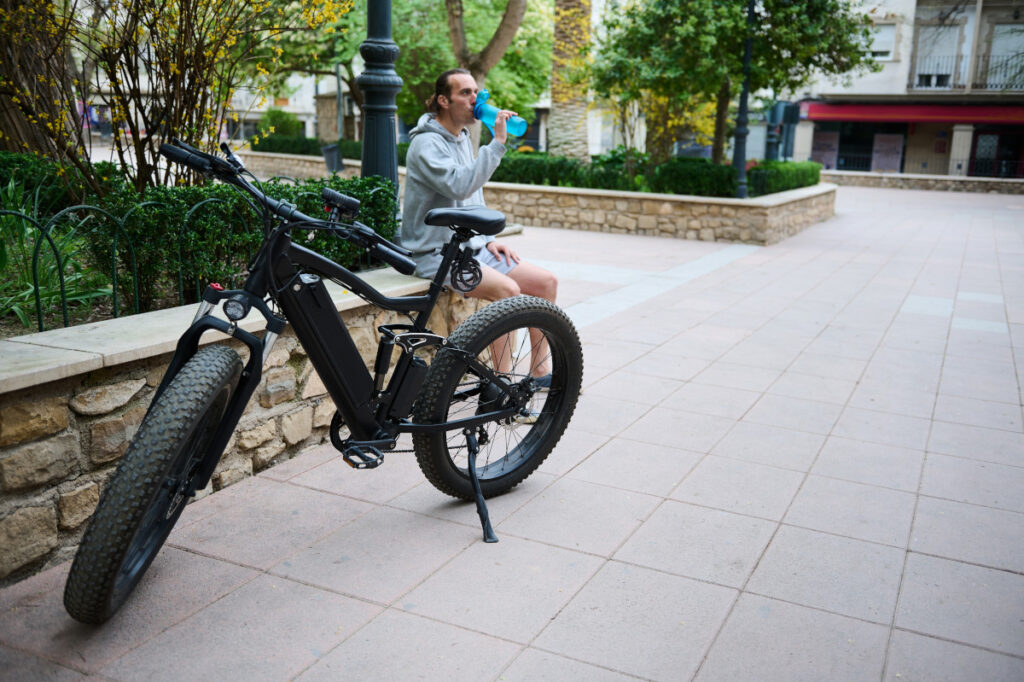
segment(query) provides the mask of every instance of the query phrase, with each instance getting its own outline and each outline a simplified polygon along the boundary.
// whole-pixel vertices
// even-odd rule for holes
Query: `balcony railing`
[[[872,153],[846,153],[840,152],[837,156],[834,168],[838,170],[861,171],[883,170],[890,172],[944,175],[951,174],[981,177],[1024,178],[1024,162],[1016,160],[973,158],[950,158],[934,155],[907,155],[900,158],[898,168],[885,167],[891,159],[884,159],[882,164]]]
[[[1004,55],[998,55],[980,54],[975,77],[972,85],[973,89],[1002,91],[1009,90],[1024,90],[1024,54]]]
[[[960,76],[961,66],[961,57],[955,56],[929,56],[918,58],[915,62],[914,67],[911,71],[911,76],[909,87],[916,90],[946,90],[963,88],[963,80]]]

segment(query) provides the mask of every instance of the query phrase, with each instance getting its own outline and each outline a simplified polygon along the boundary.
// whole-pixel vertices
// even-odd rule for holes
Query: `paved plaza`
[[[944,193],[844,187],[839,189],[835,217],[775,246],[757,247],[527,227],[512,243],[521,253],[559,273],[561,298],[584,338],[585,388],[569,430],[548,461],[520,487],[489,504],[500,543],[484,545],[473,505],[451,501],[426,483],[411,454],[393,454],[376,471],[353,471],[330,446],[314,449],[191,505],[140,587],[116,618],[98,629],[75,624],[62,609],[65,564],[0,591],[0,678],[18,680],[689,680],[924,680],[1024,680],[1024,431],[1020,396],[1024,367],[1024,196]]]

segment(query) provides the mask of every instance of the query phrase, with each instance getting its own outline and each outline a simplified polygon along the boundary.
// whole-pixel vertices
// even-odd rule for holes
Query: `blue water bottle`
[[[495,120],[499,109],[490,104],[486,103],[490,96],[489,90],[483,90],[478,93],[473,112],[475,118],[482,121],[488,128],[491,132],[493,137]],[[528,125],[525,119],[518,116],[511,116],[506,122],[506,128],[509,135],[516,137],[520,137],[524,135]]]

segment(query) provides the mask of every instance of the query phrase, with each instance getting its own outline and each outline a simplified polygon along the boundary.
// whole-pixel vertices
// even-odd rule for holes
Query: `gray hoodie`
[[[450,239],[452,232],[448,227],[425,225],[424,215],[432,208],[484,205],[482,188],[499,164],[506,150],[504,145],[494,140],[489,144],[480,148],[477,158],[473,159],[473,149],[468,130],[464,128],[456,137],[436,121],[434,113],[423,114],[409,134],[411,142],[407,155],[402,222],[398,235],[400,244],[414,253],[412,257],[417,264],[415,275],[432,279],[440,264],[440,249]],[[471,249],[480,249],[494,237],[476,236],[468,244]]]

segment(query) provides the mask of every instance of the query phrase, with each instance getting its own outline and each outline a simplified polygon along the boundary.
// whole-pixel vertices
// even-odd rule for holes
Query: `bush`
[[[267,133],[279,135],[286,137],[301,137],[304,131],[304,125],[295,114],[275,108],[269,108],[261,117],[257,126],[261,133]]]
[[[67,173],[65,169],[40,156],[34,154],[0,151],[0,187],[5,188],[13,181],[19,186],[21,192],[34,197],[35,209],[43,221],[65,207],[78,202],[84,195],[82,184],[76,181],[74,173]]]
[[[737,188],[736,171],[733,167],[713,164],[709,159],[676,157],[654,168],[648,180],[651,191],[661,193],[680,194],[719,197],[735,197]]]
[[[751,197],[759,196],[818,184],[820,177],[821,164],[809,161],[803,162],[764,161],[748,170],[748,192]]]
[[[315,138],[310,138],[298,136],[286,136],[273,134],[265,138],[260,138],[252,143],[252,151],[272,153],[293,154],[316,156],[320,156],[322,143]]]
[[[217,280],[228,287],[241,285],[241,276],[262,240],[263,224],[241,193],[226,185],[210,183],[202,186],[150,188],[141,198],[127,186],[99,201],[104,209],[116,216],[125,216],[116,256],[113,260],[115,226],[105,224],[86,233],[89,253],[106,275],[112,276],[111,263],[115,263],[123,289],[133,309],[136,302],[131,293],[137,283],[139,312],[196,301],[206,283]],[[392,238],[396,230],[394,189],[390,181],[379,177],[344,179],[334,175],[326,179],[315,179],[289,184],[274,181],[263,183],[263,189],[269,196],[289,201],[314,218],[325,217],[320,192],[326,186],[359,199],[361,203],[360,219],[387,238]],[[324,231],[311,231],[309,244],[350,270],[371,265],[360,250]],[[138,276],[137,280],[131,275],[133,259]],[[306,237],[296,232],[296,240],[303,244]]]

